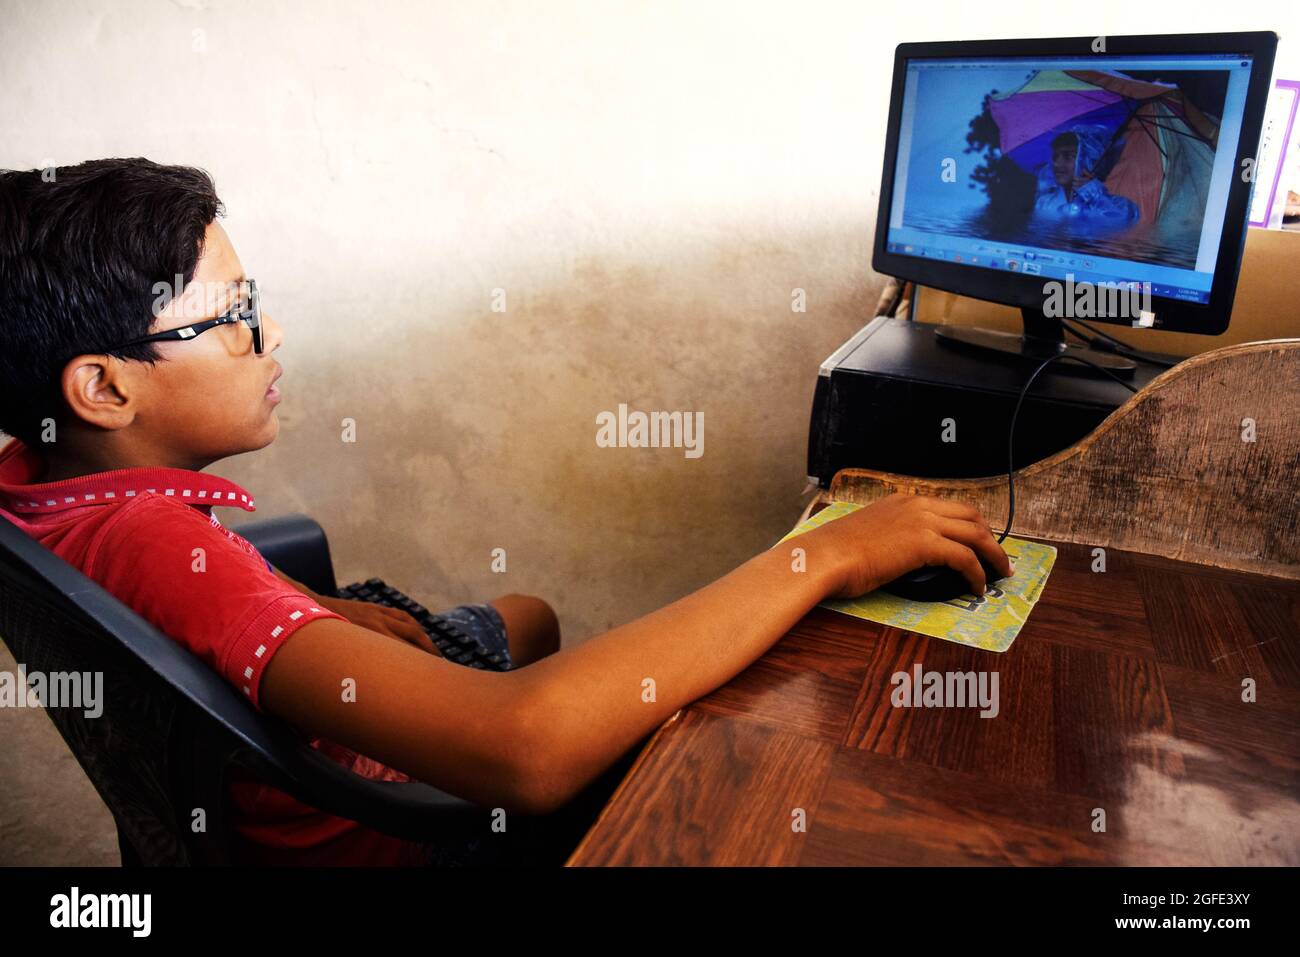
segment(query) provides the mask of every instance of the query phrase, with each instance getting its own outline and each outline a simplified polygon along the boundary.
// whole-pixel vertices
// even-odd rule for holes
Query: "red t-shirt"
[[[48,483],[32,483],[45,469],[39,452],[14,439],[0,450],[0,513],[216,670],[260,710],[259,691],[264,669],[289,636],[308,622],[323,618],[347,619],[318,605],[277,576],[251,543],[222,525],[212,511],[213,504],[254,511],[254,498],[232,481],[195,471],[175,468],[127,468]],[[420,847],[304,805],[279,790],[242,775],[231,783],[230,792],[239,857],[246,862],[297,864],[412,864],[420,859]],[[406,774],[330,742],[315,739],[310,744],[337,762],[371,779],[407,781]]]

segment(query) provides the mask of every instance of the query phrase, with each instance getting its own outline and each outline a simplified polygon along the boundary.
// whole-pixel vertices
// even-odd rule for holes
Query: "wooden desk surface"
[[[1011,650],[999,656],[816,609],[756,663],[724,687],[680,712],[657,732],[569,862],[578,865],[874,865],[1037,864],[1217,865],[1300,864],[1300,583],[1109,551],[1104,575],[1090,572],[1090,548],[1064,544],[1043,596]],[[983,719],[976,708],[894,708],[890,678],[920,662],[927,671],[998,671],[1000,714]],[[1241,701],[1246,677],[1256,680],[1256,702]],[[806,811],[806,833],[791,828],[797,808]],[[1105,833],[1092,830],[1097,807],[1105,810]]]

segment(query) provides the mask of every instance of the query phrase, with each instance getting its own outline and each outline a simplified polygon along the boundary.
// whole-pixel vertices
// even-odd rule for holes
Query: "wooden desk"
[[[1010,651],[998,656],[817,609],[736,680],[680,712],[657,732],[569,863],[573,864],[861,865],[1046,864],[1211,865],[1300,864],[1300,582],[1111,550],[1104,575],[1090,571],[1090,548],[1065,544],[1037,608]],[[894,708],[889,678],[918,662],[931,671],[997,670],[1001,713],[983,720],[974,709]],[[1257,702],[1242,703],[1242,681],[1257,681]],[[806,810],[806,834],[791,829],[795,808]],[[1097,807],[1106,811],[1106,832],[1092,830]]]
[[[1183,362],[1157,378],[1075,446],[1019,472],[1016,533],[1058,543],[1058,561],[1038,604],[1011,650],[999,655],[816,610],[736,680],[683,710],[656,733],[570,862],[576,864],[1300,864],[1300,470],[1300,338],[1228,346]],[[1006,478],[935,480],[845,469],[820,498],[867,504],[895,491],[936,495],[976,505],[996,527],[1006,518]],[[893,707],[891,677],[918,664],[930,672],[998,672],[1000,712],[982,719],[977,709]],[[1107,572],[1090,571],[1093,544],[1106,545]],[[1256,701],[1242,701],[1245,679],[1254,679]],[[806,833],[791,827],[798,808],[806,812]]]

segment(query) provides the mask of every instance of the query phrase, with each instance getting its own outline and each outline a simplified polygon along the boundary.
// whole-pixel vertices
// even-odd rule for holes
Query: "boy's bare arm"
[[[826,579],[790,575],[788,557],[773,551],[757,557],[723,579],[656,613],[515,671],[496,673],[463,668],[336,619],[314,621],[295,632],[269,663],[260,688],[262,706],[310,733],[345,745],[439,787],[485,805],[539,813],[555,809],[677,709],[738,673],[825,595]],[[643,701],[643,679],[656,681],[655,701]]]
[[[658,611],[519,670],[498,674],[463,668],[333,619],[311,622],[292,635],[267,668],[261,690],[263,707],[308,731],[353,748],[447,790],[488,805],[542,812],[561,806],[618,757],[679,708],[718,687],[752,663],[822,598],[862,594],[920,564],[947,564],[965,573],[978,594],[984,585],[976,551],[1008,575],[1008,561],[977,512],[970,507],[909,496],[897,496],[814,530],[752,559],[723,578]],[[343,681],[356,681],[356,702],[343,701]],[[802,562],[794,560],[793,548],[804,549]]]

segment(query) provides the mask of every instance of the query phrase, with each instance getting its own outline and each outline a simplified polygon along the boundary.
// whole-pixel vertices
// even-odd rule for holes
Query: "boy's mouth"
[[[269,401],[274,402],[279,402],[281,398],[281,394],[275,383],[283,373],[282,368],[278,368],[271,381],[271,383],[267,389],[264,397]]]

